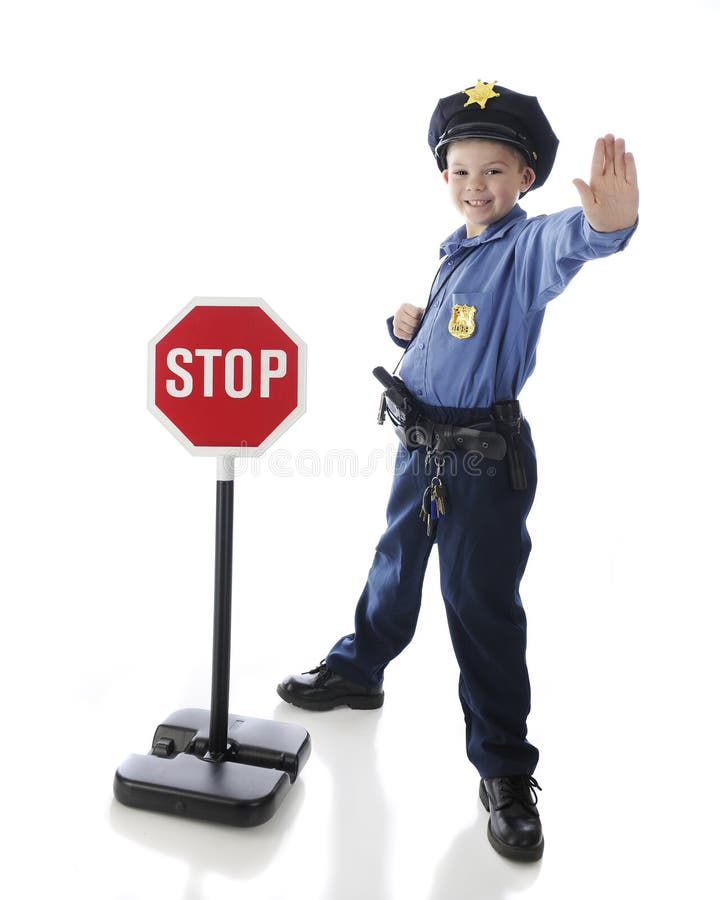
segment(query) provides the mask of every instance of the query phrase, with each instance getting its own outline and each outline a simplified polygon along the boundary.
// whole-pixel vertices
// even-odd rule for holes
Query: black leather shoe
[[[488,836],[490,844],[500,854],[511,859],[521,861],[537,861],[543,856],[544,842],[539,814],[537,810],[537,796],[535,789],[541,790],[540,786],[531,775],[482,778],[480,786],[480,800],[491,815],[488,824]]]
[[[324,662],[317,667],[301,675],[288,677],[278,685],[277,691],[281,698],[291,704],[308,710],[323,711],[345,706],[355,709],[375,709],[383,706],[384,694],[381,687],[367,687],[344,679],[329,669]]]

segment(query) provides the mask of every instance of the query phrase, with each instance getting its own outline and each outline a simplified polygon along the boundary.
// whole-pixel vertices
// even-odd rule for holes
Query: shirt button
[[[422,396],[423,394],[423,390],[417,390],[416,393],[418,396]]]
[[[421,342],[418,346],[420,350],[424,349],[425,345],[425,344]]]

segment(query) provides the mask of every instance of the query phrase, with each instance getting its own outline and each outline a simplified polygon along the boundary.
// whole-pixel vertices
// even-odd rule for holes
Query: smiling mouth
[[[478,208],[486,205],[490,203],[490,200],[466,200],[465,202],[469,205],[474,208]]]

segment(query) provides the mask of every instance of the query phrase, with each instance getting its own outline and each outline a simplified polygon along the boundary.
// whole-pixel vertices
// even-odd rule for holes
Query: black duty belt
[[[438,423],[419,414],[414,424],[407,426],[400,425],[395,419],[391,409],[388,405],[388,414],[393,422],[395,431],[405,447],[410,450],[424,448],[440,453],[452,451],[465,452],[478,452],[493,460],[500,460],[505,457],[507,449],[506,439],[499,432],[493,419],[484,420],[464,426]]]
[[[422,414],[413,395],[409,392],[401,378],[389,374],[385,369],[377,368],[372,371],[385,388],[377,421],[382,424],[387,413],[401,442],[409,450],[423,449],[435,455],[447,452],[472,452],[479,453],[491,460],[501,460],[507,457],[508,470],[511,487],[516,490],[527,489],[527,481],[520,437],[520,429],[523,419],[518,400],[513,399],[493,403],[490,417],[464,426],[435,422]]]

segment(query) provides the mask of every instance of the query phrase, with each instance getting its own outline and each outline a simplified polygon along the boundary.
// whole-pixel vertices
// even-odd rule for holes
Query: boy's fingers
[[[625,154],[625,179],[627,184],[634,186],[637,184],[637,172],[634,157],[630,151]]]
[[[401,325],[394,329],[396,336],[397,336],[403,339],[409,339],[413,337],[415,333],[416,329],[414,328],[408,328]]]
[[[398,309],[393,322],[393,332],[399,338],[408,340],[412,338],[418,329],[424,310],[409,303],[404,303]]]
[[[393,325],[393,329],[396,335],[401,338],[408,339],[412,337],[417,330],[422,313],[422,310],[410,304],[403,304],[397,312]]]
[[[422,316],[423,311],[415,307],[410,307],[406,313],[406,319],[408,323],[416,328]]]
[[[625,173],[625,141],[621,138],[616,138],[614,146],[614,166],[616,174],[624,177]]]
[[[588,184],[581,179],[574,179],[573,183],[578,191],[583,206],[585,207],[593,203],[594,199],[594,196]]]
[[[604,170],[605,174],[614,175],[617,173],[618,169],[617,165],[616,144],[615,138],[613,134],[609,133],[603,138],[604,146],[605,165]]]
[[[605,156],[605,142],[603,138],[599,138],[596,142],[591,165],[591,179],[602,176],[604,170]]]

